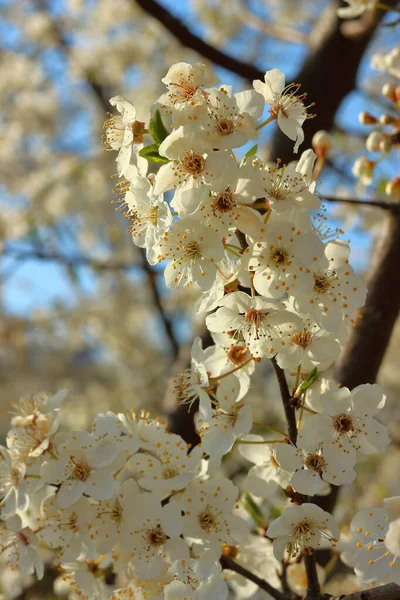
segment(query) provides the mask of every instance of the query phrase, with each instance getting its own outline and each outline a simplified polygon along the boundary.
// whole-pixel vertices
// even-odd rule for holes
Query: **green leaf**
[[[298,386],[294,395],[295,398],[300,398],[302,394],[306,392],[315,382],[318,378],[319,373],[317,367],[314,367],[314,368],[309,374],[305,380]]]
[[[159,163],[166,163],[171,162],[167,158],[160,155],[158,150],[159,148],[159,144],[153,144],[148,146],[147,146],[140,150],[139,153],[140,156],[146,159],[150,162]]]
[[[160,111],[157,109],[154,114],[150,121],[149,126],[149,131],[153,138],[156,143],[160,145],[169,134],[168,130],[166,128],[163,123]]]
[[[241,162],[243,164],[246,162],[247,158],[251,157],[256,155],[258,148],[258,144],[256,144],[248,150],[248,151],[244,156]]]

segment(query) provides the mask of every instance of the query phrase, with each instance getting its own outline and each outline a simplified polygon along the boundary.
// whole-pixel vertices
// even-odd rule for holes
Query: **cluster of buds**
[[[391,112],[386,112],[376,116],[368,112],[364,111],[359,114],[359,119],[360,123],[374,128],[366,139],[366,147],[369,152],[373,154],[381,154],[376,159],[372,160],[364,156],[359,157],[355,162],[353,166],[353,173],[360,181],[362,185],[369,186],[373,181],[376,166],[391,152],[391,150],[400,146],[400,85],[395,85],[387,83],[382,88],[382,94],[390,103],[390,108]],[[388,198],[396,201],[400,200],[400,178],[396,177],[386,183],[385,192]]]

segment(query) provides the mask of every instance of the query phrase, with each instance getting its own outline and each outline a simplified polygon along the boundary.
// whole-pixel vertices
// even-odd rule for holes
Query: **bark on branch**
[[[181,44],[195,51],[215,64],[220,66],[250,81],[257,79],[263,79],[265,71],[262,71],[251,64],[244,62],[229,55],[208,43],[190,31],[183,22],[175,17],[166,9],[154,0],[135,0],[136,4],[151,16],[161,23]]]

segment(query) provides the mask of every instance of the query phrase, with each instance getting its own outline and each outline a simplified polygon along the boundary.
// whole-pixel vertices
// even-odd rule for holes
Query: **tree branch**
[[[191,32],[187,26],[180,20],[175,17],[166,9],[154,0],[134,0],[142,9],[158,21],[183,45],[195,51],[215,64],[220,66],[240,76],[249,81],[256,79],[263,79],[265,72],[251,65],[231,56],[209,44],[199,37]]]
[[[259,588],[266,592],[276,600],[287,600],[287,596],[272,586],[266,581],[260,578],[256,575],[247,570],[247,569],[236,563],[232,559],[223,556],[220,558],[220,562],[223,569],[228,569],[235,572],[240,575],[241,575],[254,583],[259,586]]]
[[[340,596],[340,600],[400,600],[400,586],[391,582],[390,584],[383,585],[378,587],[345,595]],[[333,597],[329,595],[325,594],[322,596],[322,600],[327,600]]]
[[[398,211],[387,214],[380,238],[375,251],[367,282],[368,292],[365,305],[362,309],[336,367],[335,375],[338,382],[351,389],[363,383],[374,383],[375,381],[391,336],[394,325],[399,313],[400,305],[400,215]]]
[[[379,208],[383,210],[390,211],[396,213],[400,211],[400,207],[398,203],[375,200],[362,199],[348,198],[335,197],[327,196],[321,196],[321,201],[326,201],[332,203],[344,203],[363,206],[368,207],[374,207]]]
[[[315,553],[313,549],[311,554],[304,554],[303,558],[307,577],[307,590],[305,600],[318,600],[320,597],[320,586],[316,568]]]
[[[297,428],[295,412],[295,407],[290,403],[291,397],[284,371],[284,370],[280,368],[276,361],[275,357],[270,359],[276,374],[279,386],[282,401],[288,426],[288,430],[290,441],[294,444],[296,444],[297,438]]]

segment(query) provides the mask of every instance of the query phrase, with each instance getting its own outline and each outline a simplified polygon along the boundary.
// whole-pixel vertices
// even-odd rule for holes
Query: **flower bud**
[[[386,185],[385,190],[386,195],[390,198],[394,200],[400,201],[400,177],[396,177],[388,182]]]
[[[364,125],[376,124],[378,122],[376,118],[374,116],[367,112],[364,111],[358,114],[359,122]]]
[[[396,103],[397,100],[396,95],[396,86],[386,83],[388,84],[383,85],[381,92],[384,97],[385,97],[392,102]]]
[[[320,130],[315,133],[312,139],[312,146],[317,156],[325,156],[332,147],[332,142],[331,137],[326,130]]]
[[[363,185],[367,186],[371,184],[373,178],[374,172],[375,162],[369,160],[364,156],[360,156],[362,157],[357,158],[353,165],[352,171],[354,175],[358,178]]]
[[[384,153],[388,153],[391,150],[392,146],[392,142],[390,138],[386,136],[384,136],[384,139],[380,142],[379,147],[379,151]]]
[[[385,113],[380,116],[379,121],[381,125],[390,125],[396,123],[397,119],[394,117],[388,114]]]
[[[381,142],[385,140],[385,136],[381,133],[377,131],[372,131],[374,132],[371,132],[366,141],[366,147],[368,151],[373,153],[375,152],[379,152],[380,150],[380,146]]]

